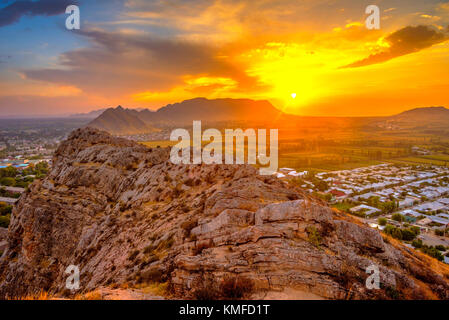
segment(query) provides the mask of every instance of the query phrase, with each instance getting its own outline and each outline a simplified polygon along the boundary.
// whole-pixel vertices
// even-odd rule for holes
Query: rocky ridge
[[[54,155],[52,171],[44,180],[35,182],[20,199],[13,212],[7,239],[8,247],[0,261],[0,297],[20,297],[43,290],[58,295],[67,295],[65,270],[70,264],[80,267],[80,292],[88,292],[106,287],[139,286],[145,283],[165,282],[172,297],[193,298],[206,279],[217,282],[230,277],[243,277],[252,282],[255,293],[296,289],[328,299],[388,299],[392,298],[449,299],[449,267],[381,236],[377,231],[360,224],[351,217],[333,210],[316,200],[307,198],[297,189],[273,177],[259,176],[253,167],[244,165],[174,165],[169,160],[169,149],[147,147],[91,128],[75,130],[59,147]],[[367,266],[376,265],[380,272],[381,290],[366,289]]]

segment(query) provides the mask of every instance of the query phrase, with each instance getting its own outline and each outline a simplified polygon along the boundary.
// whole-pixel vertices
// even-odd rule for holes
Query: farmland
[[[449,156],[447,155],[430,155],[428,156],[414,156],[395,159],[390,162],[398,163],[420,165],[427,165],[448,166],[449,164]]]
[[[304,127],[291,127],[279,129],[279,167],[288,167],[298,170],[323,171],[348,170],[360,167],[365,167],[382,163],[393,163],[413,165],[429,165],[448,166],[449,160],[449,143],[445,136],[420,130],[396,130],[390,131],[380,130],[372,126],[357,126],[352,123],[343,123],[339,126],[329,121],[329,126],[325,127],[311,124],[303,124]],[[177,142],[161,140],[157,141],[141,142],[147,147],[166,147],[175,145]],[[426,154],[420,154],[412,149],[419,148]],[[203,146],[209,142],[202,141]],[[247,149],[245,145],[245,154]]]

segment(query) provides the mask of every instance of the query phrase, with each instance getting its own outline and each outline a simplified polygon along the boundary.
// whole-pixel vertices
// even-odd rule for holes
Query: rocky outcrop
[[[111,108],[107,109],[99,115],[88,124],[89,127],[96,128],[100,130],[104,130],[112,134],[117,135],[126,135],[143,134],[153,132],[157,130],[151,126],[140,119],[138,111],[130,109],[125,109],[120,106],[116,108]]]
[[[219,281],[228,277],[244,277],[253,283],[257,294],[287,289],[329,299],[449,298],[449,267],[390,240],[386,240],[376,231],[303,195],[300,191],[273,177],[259,176],[253,167],[238,165],[174,165],[169,160],[169,150],[160,148],[149,149],[134,142],[114,137],[94,129],[87,128],[74,131],[55,152],[52,170],[46,179],[33,183],[19,201],[13,212],[7,240],[8,247],[0,262],[0,297],[17,297],[41,291],[62,295],[66,293],[66,268],[70,265],[77,265],[81,271],[79,292],[91,292],[99,288],[114,288],[125,285],[132,287],[145,282],[165,282],[175,297],[191,298],[205,278]],[[367,268],[374,265],[379,269],[381,288],[369,290],[365,285]]]

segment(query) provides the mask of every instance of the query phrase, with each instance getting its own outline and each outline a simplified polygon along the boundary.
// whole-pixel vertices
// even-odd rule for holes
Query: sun
[[[292,100],[293,99],[297,98],[296,97],[296,93],[291,93]]]

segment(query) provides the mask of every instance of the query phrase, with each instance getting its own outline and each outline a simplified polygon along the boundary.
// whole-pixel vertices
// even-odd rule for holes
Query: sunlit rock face
[[[14,209],[7,239],[8,247],[0,262],[0,297],[18,297],[43,290],[58,295],[66,294],[66,268],[70,265],[77,265],[81,271],[79,292],[88,292],[99,288],[126,285],[131,287],[143,282],[160,281],[167,282],[174,297],[190,298],[206,276],[217,281],[229,277],[244,277],[253,283],[255,293],[295,289],[329,299],[449,298],[449,270],[447,266],[391,241],[385,241],[379,233],[313,199],[308,198],[298,189],[273,177],[260,176],[254,167],[243,165],[174,165],[169,160],[169,150],[160,148],[149,149],[131,141],[114,137],[94,129],[87,128],[74,131],[55,151],[51,173],[44,180],[34,182]],[[365,286],[367,267],[376,265],[380,272],[380,290],[370,290]]]

